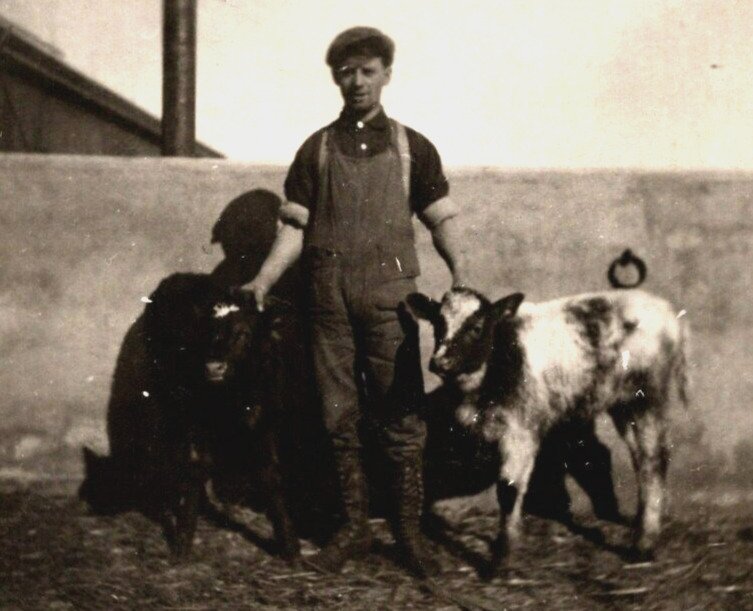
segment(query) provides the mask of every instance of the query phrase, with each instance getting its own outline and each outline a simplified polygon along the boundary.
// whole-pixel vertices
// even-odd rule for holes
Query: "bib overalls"
[[[385,151],[371,157],[349,158],[339,151],[331,126],[323,135],[319,158],[319,195],[304,236],[305,263],[308,267],[309,301],[315,374],[322,401],[325,423],[336,448],[359,448],[357,424],[360,417],[359,386],[364,383],[368,416],[377,423],[381,443],[390,459],[398,463],[405,453],[422,451],[426,427],[416,414],[424,391],[416,324],[401,305],[406,295],[416,289],[415,278],[419,273],[408,192],[409,155],[405,128],[391,120],[391,142]]]

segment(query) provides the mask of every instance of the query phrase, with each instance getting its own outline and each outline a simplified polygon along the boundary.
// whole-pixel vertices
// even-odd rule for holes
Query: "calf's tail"
[[[691,381],[689,373],[689,367],[688,358],[690,347],[690,330],[687,322],[680,317],[680,332],[677,346],[677,350],[673,365],[674,373],[674,377],[676,381],[678,395],[680,400],[686,409],[689,407],[690,394],[691,388]]]

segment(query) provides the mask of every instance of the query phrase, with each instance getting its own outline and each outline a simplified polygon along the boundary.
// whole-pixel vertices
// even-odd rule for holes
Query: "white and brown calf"
[[[668,457],[666,414],[673,382],[683,403],[687,404],[685,351],[687,323],[667,301],[639,290],[624,290],[578,295],[540,303],[523,303],[524,296],[518,292],[493,303],[476,291],[462,288],[447,292],[440,303],[416,292],[407,299],[416,316],[432,322],[436,343],[429,369],[462,390],[466,399],[456,413],[458,420],[488,440],[499,442],[502,463],[497,488],[501,516],[500,531],[493,557],[495,567],[519,536],[521,508],[542,436],[557,422],[569,419],[592,419],[599,413],[608,412],[629,448],[638,480],[639,503],[633,549],[642,557],[651,554],[660,531]]]

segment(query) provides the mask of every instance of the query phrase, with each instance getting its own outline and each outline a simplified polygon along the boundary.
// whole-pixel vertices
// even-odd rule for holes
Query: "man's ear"
[[[389,84],[391,80],[392,69],[391,65],[385,69],[385,71],[386,79],[384,85],[385,85]]]
[[[435,320],[439,313],[440,304],[422,293],[415,292],[410,294],[406,297],[406,302],[413,313],[417,318],[431,321]]]
[[[520,305],[525,297],[523,293],[514,293],[501,299],[493,304],[492,309],[495,319],[500,320],[503,318],[511,318],[515,316]]]
[[[331,73],[334,84],[335,83],[339,88],[340,84],[341,75],[343,72],[343,66],[336,66],[331,68]]]

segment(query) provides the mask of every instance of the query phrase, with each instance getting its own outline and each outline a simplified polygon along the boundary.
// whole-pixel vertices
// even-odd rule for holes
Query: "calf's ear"
[[[102,469],[107,462],[107,457],[101,456],[86,446],[82,446],[82,453],[85,469],[85,475],[88,477],[97,473],[97,471]]]
[[[439,312],[440,304],[422,293],[415,292],[409,294],[406,298],[406,302],[412,312],[417,318],[431,321],[435,319]]]
[[[273,308],[278,310],[282,312],[289,312],[293,310],[293,304],[289,301],[278,297],[273,295],[265,295],[264,301],[265,309]]]
[[[244,308],[253,307],[255,310],[255,299],[253,294],[243,290],[239,287],[231,287],[227,292],[227,296],[228,300],[235,303]]]
[[[495,302],[492,307],[495,316],[497,320],[504,318],[512,318],[516,314],[519,307],[525,297],[523,293],[513,293]]]

